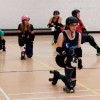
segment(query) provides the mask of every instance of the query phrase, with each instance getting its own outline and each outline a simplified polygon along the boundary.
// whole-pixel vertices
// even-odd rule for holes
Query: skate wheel
[[[74,93],[75,91],[76,90],[72,89],[71,88],[70,93]]]
[[[52,70],[50,70],[50,73],[54,73],[54,71]]]
[[[53,78],[49,78],[49,81],[53,81]]]

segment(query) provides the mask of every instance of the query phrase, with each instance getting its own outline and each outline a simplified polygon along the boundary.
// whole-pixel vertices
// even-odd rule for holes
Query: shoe
[[[97,54],[95,55],[100,56],[100,48],[97,49]]]

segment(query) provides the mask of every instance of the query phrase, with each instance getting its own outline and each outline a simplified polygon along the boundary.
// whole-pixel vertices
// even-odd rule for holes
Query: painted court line
[[[8,94],[9,96],[20,95],[31,95],[34,94],[32,95],[39,94],[48,94],[59,93],[63,93],[65,91],[56,91],[52,92],[49,91],[45,92],[37,92],[25,93],[20,93],[12,94]],[[78,91],[81,92],[88,92],[88,90],[77,90],[78,93]],[[100,89],[95,89],[95,91],[100,91]]]
[[[1,93],[5,96],[6,100],[11,100],[9,96],[6,94],[2,88],[0,88]]]
[[[53,100],[58,99],[71,98],[77,98],[90,97],[95,97],[97,95],[86,95],[74,96],[70,96],[66,95],[68,96],[64,96],[58,97],[59,96],[55,97],[47,97],[37,98],[33,98],[21,99],[12,99],[15,100],[44,100],[53,99],[55,99]]]

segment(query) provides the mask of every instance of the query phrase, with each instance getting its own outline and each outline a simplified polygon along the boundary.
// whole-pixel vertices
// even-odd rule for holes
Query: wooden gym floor
[[[17,37],[15,36],[8,36],[10,37],[5,37],[6,41],[6,45],[7,51],[5,52],[0,52],[0,100],[70,100],[100,100],[100,57],[97,57],[96,54],[96,50],[87,43],[86,43],[82,45],[83,53],[83,62],[84,68],[81,70],[77,70],[77,81],[76,92],[71,94],[63,92],[63,89],[64,85],[61,80],[59,80],[56,86],[52,86],[50,82],[49,83],[48,78],[52,77],[52,74],[49,73],[49,70],[52,69],[56,69],[63,73],[63,69],[56,65],[55,59],[56,53],[55,48],[56,47],[51,45],[52,36],[36,36],[34,43],[34,54],[32,58],[31,59],[27,58],[26,60],[22,61],[20,59],[20,50],[17,41]],[[100,41],[99,34],[93,34],[94,37],[99,46],[100,46]]]

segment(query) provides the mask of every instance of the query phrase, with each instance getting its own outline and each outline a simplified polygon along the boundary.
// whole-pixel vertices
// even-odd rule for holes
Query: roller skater
[[[80,10],[76,9],[72,11],[72,16],[76,17],[77,19],[78,17],[78,21],[79,23],[76,29],[76,31],[82,34],[82,41],[81,42],[82,44],[87,42],[93,47],[96,49],[97,53],[97,54],[95,55],[100,56],[100,48],[95,41],[94,37],[87,33],[87,31],[81,19],[80,18]]]
[[[60,12],[57,10],[56,9],[53,13],[53,17],[52,18],[51,17],[47,26],[49,27],[47,28],[51,28],[51,32],[52,30],[53,32],[54,37],[52,45],[57,43],[57,39],[60,32],[64,30],[64,26],[62,24],[62,18],[58,15],[60,15]]]
[[[63,88],[64,91],[68,93],[74,93],[75,91],[75,89],[74,89],[76,85],[76,68],[78,65],[78,69],[82,69],[83,68],[82,63],[81,57],[82,57],[81,41],[81,33],[80,35],[77,31],[76,33],[76,28],[78,24],[78,19],[75,17],[68,17],[66,20],[66,24],[67,30],[64,30],[66,31],[60,33],[58,37],[57,46],[56,50],[58,53],[55,59],[57,64],[61,67],[64,68],[65,74],[65,75],[60,74],[57,70],[57,74],[54,74],[54,76],[51,80],[53,83],[54,81],[57,85],[57,81],[60,79],[62,80],[65,85],[65,88]],[[54,70],[53,73],[55,72],[56,73]],[[52,80],[53,78],[53,81]]]
[[[19,30],[18,41],[21,51],[21,58],[19,59],[24,60],[26,59],[25,55],[27,55],[28,58],[31,58],[33,55],[33,43],[35,35],[34,34],[34,30],[33,25],[29,23],[30,18],[27,16],[22,16],[22,20],[21,18],[22,22],[23,23],[19,24],[18,29]]]
[[[4,33],[1,29],[0,32],[0,51],[1,49],[4,53],[6,50],[5,43],[4,34]]]

